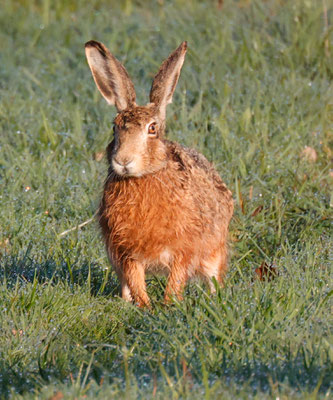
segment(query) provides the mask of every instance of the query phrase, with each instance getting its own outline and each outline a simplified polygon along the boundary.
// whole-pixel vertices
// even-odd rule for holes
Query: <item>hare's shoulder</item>
[[[169,153],[170,158],[178,164],[178,168],[187,172],[194,176],[198,174],[200,175],[204,174],[208,180],[212,181],[216,189],[223,194],[228,194],[231,198],[231,193],[223,181],[213,165],[213,164],[208,161],[205,156],[198,152],[192,148],[188,148],[177,143],[169,141],[166,141]]]

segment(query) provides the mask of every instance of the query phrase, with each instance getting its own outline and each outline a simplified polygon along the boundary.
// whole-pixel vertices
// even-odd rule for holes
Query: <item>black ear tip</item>
[[[85,48],[94,47],[96,47],[99,43],[93,40],[91,40],[85,43]]]
[[[103,43],[93,40],[91,40],[85,43],[85,48],[87,49],[91,48],[95,48],[104,54],[107,50]]]
[[[103,45],[103,43],[93,40],[91,40],[85,43],[85,49],[86,51],[90,49],[94,49],[98,50],[100,54],[104,57],[106,57],[108,52],[107,48]]]

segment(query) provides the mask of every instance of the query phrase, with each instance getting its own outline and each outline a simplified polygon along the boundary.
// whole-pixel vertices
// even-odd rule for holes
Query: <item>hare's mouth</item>
[[[125,162],[121,162],[114,158],[112,160],[112,166],[114,171],[118,176],[125,177],[137,177],[142,176],[142,172],[137,170],[137,166],[135,161],[133,160]]]

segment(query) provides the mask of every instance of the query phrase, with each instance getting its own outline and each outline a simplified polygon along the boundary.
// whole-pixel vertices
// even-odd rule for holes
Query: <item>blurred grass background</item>
[[[25,399],[74,398],[226,398],[328,398],[331,394],[333,349],[332,320],[332,181],[333,93],[332,0],[312,0],[136,1],[2,0],[0,11],[0,397]],[[167,137],[202,151],[213,162],[232,191],[237,205],[230,233],[232,253],[226,287],[212,298],[197,283],[189,286],[184,303],[168,307],[162,305],[164,280],[150,278],[149,291],[155,303],[153,312],[140,311],[117,298],[118,284],[108,263],[96,222],[60,238],[60,233],[89,219],[97,208],[107,168],[102,152],[110,140],[115,110],[107,105],[96,89],[84,56],[84,43],[91,39],[103,41],[125,65],[135,84],[139,102],[146,103],[152,79],[162,61],[183,39],[188,41],[189,49],[173,103],[168,109]],[[255,270],[264,262],[275,267],[280,275],[270,282],[254,279]]]

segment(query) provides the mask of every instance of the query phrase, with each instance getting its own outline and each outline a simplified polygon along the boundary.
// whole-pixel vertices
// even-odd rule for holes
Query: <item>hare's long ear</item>
[[[164,119],[165,117],[167,104],[171,103],[173,94],[178,81],[181,69],[184,62],[186,52],[187,48],[187,43],[185,40],[174,52],[170,54],[168,58],[163,62],[157,74],[154,79],[151,89],[150,94],[150,102],[155,104],[158,107],[161,118]]]
[[[125,68],[110,52],[102,43],[95,41],[90,41],[85,44],[85,49],[87,60],[97,87],[108,103],[115,106],[119,112],[135,104],[136,95],[134,87]]]

